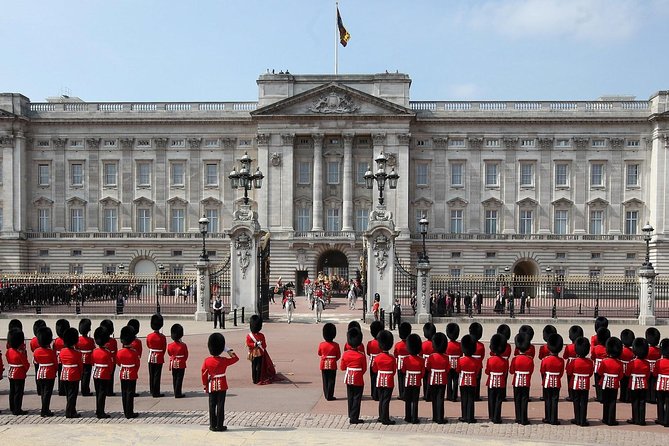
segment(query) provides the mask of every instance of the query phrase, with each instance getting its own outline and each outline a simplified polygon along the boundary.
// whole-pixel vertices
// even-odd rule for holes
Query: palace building
[[[410,101],[411,78],[406,74],[342,75],[264,74],[259,77],[257,102],[90,102],[64,96],[37,103],[18,93],[0,93],[0,269],[4,272],[75,273],[115,273],[121,264],[130,272],[153,273],[161,263],[172,273],[193,271],[202,246],[197,220],[205,214],[210,222],[207,246],[213,264],[225,262],[231,251],[227,232],[244,192],[231,188],[228,175],[246,152],[265,176],[262,188],[250,190],[250,201],[263,230],[271,233],[271,277],[299,281],[320,271],[351,278],[359,268],[370,213],[378,203],[378,189],[366,189],[364,175],[381,151],[388,157],[388,168],[400,175],[396,190],[384,189],[384,197],[397,229],[396,256],[407,269],[414,265],[423,245],[417,222],[424,216],[430,221],[426,244],[434,274],[495,276],[508,267],[514,274],[540,274],[548,267],[559,274],[634,275],[646,256],[642,227],[648,222],[655,228],[650,246],[651,259],[659,273],[669,272],[669,182],[669,91],[656,92],[647,100],[619,97],[566,101]]]

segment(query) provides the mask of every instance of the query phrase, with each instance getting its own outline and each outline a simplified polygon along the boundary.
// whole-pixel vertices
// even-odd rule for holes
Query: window
[[[74,163],[70,165],[70,180],[72,186],[83,186],[83,164],[79,163]]]
[[[298,164],[298,178],[297,183],[300,184],[307,185],[311,183],[311,163],[307,162],[300,161]]]
[[[75,257],[82,256],[82,250],[78,249],[75,249],[71,251],[71,256]]]
[[[463,210],[459,209],[457,210],[450,210],[450,233],[464,233],[463,222]]]
[[[485,268],[484,272],[484,276],[490,278],[494,278],[497,274],[496,269],[494,268]]]
[[[568,170],[569,165],[565,163],[559,163],[555,165],[555,187],[569,187],[569,168]]]
[[[498,177],[498,163],[486,162],[485,165],[485,186],[499,186]]]
[[[114,250],[105,250],[104,252],[104,256],[114,256],[116,255],[116,251]]]
[[[211,257],[215,257],[216,255],[216,251],[214,250],[207,250],[207,256],[211,258]]]
[[[422,218],[427,215],[427,210],[423,209],[415,209],[415,231],[419,233],[420,228],[420,224],[419,223]]]
[[[50,266],[48,265],[42,264],[41,266],[40,264],[38,269],[40,274],[50,274]]]
[[[521,147],[526,148],[531,148],[535,146],[535,140],[533,139],[522,139],[521,142]]]
[[[218,186],[219,179],[218,176],[218,164],[214,163],[205,164],[205,184],[208,186]]]
[[[48,232],[51,230],[50,221],[50,209],[46,208],[40,208],[38,211],[38,232]]]
[[[146,233],[151,232],[151,210],[147,208],[137,208],[137,231],[141,233]]]
[[[1,231],[4,224],[4,209],[0,207],[0,231]]]
[[[450,268],[449,273],[451,277],[460,277],[461,273],[461,269],[459,268]]]
[[[604,186],[604,164],[599,162],[591,164],[590,175],[590,179],[591,187],[600,187]]]
[[[327,184],[339,184],[339,161],[328,161],[327,164]]]
[[[48,186],[49,186],[50,182],[50,165],[48,164],[39,164],[38,167],[38,185],[43,187]]]
[[[637,273],[635,269],[625,269],[624,273],[624,277],[628,279],[632,279],[635,278]]]
[[[41,257],[45,257],[49,255],[49,250],[47,249],[41,249],[43,250],[39,250],[39,256]]]
[[[70,264],[69,266],[69,270],[70,274],[83,274],[83,266],[80,264]]]
[[[296,231],[301,232],[306,232],[311,230],[311,207],[297,207],[296,224]]]
[[[176,250],[172,251],[172,256],[174,257],[178,257],[183,256],[183,251],[181,250]]]
[[[71,232],[85,232],[84,213],[84,208],[70,208],[70,228]]]
[[[465,143],[464,139],[449,139],[448,144],[451,147],[465,148]]]
[[[496,252],[486,252],[486,258],[496,258]]]
[[[428,186],[428,163],[416,163],[416,186]]]
[[[220,233],[219,222],[219,209],[206,209],[205,214],[209,222],[208,228],[208,232],[213,233]]]
[[[106,274],[111,275],[116,274],[116,265],[103,265],[103,273]]]
[[[626,169],[626,187],[639,187],[639,164],[627,164]]]
[[[591,268],[589,271],[589,277],[592,279],[597,279],[601,277],[601,269],[597,268]]]
[[[556,209],[554,216],[554,234],[562,235],[568,233],[568,223],[569,211],[564,209]]]
[[[491,148],[500,147],[500,143],[499,139],[486,139],[485,144],[485,146]]]
[[[3,161],[1,157],[0,159],[0,184],[4,183],[3,182]]]
[[[172,162],[171,165],[171,186],[185,186],[185,164],[182,162]]]
[[[336,232],[340,231],[340,227],[339,208],[327,208],[327,214],[326,231],[331,232]]]
[[[594,139],[596,140],[592,140],[592,147],[601,148],[605,147],[606,145],[606,141],[602,139]]]
[[[366,184],[366,182],[364,176],[368,168],[368,164],[365,162],[358,162],[357,164],[356,177],[356,183],[362,185]]]
[[[219,140],[217,139],[205,139],[204,144],[205,147],[210,148],[214,148],[219,146]]]
[[[519,233],[522,234],[531,234],[533,229],[533,210],[520,210]]]
[[[600,210],[591,210],[590,213],[590,234],[598,235],[603,233],[604,215],[604,211]]]
[[[147,162],[141,162],[137,164],[137,185],[139,186],[146,187],[151,185],[151,163]]]
[[[566,259],[566,253],[564,252],[557,252],[556,255],[556,259]]]
[[[638,223],[639,217],[639,211],[636,210],[632,211],[626,211],[625,216],[625,234],[629,234],[632,235],[637,234]]]
[[[118,232],[118,210],[115,208],[105,208],[103,211],[103,228],[104,232]]]
[[[626,143],[627,147],[640,147],[640,141],[638,140],[627,140]]]
[[[591,255],[591,259],[600,259],[601,257],[601,253],[597,252],[592,252]]]
[[[182,275],[184,274],[184,270],[183,265],[179,264],[173,264],[171,265],[170,266],[170,271],[172,275]]]
[[[117,162],[107,162],[103,164],[103,186],[117,186]]]
[[[463,175],[464,177],[464,164],[460,162],[454,162],[456,163],[451,163],[450,167],[451,179],[451,186],[460,187],[464,186]]]
[[[455,252],[451,252],[451,258],[460,258],[461,256],[461,252],[457,251],[453,251]]]
[[[485,234],[496,234],[498,231],[498,210],[485,210],[485,225],[484,223],[485,230]]]
[[[534,163],[521,163],[520,168],[520,186],[534,186]]]
[[[358,232],[362,232],[366,231],[368,227],[369,217],[369,210],[365,208],[364,209],[358,208],[355,214],[355,230]]]
[[[75,148],[79,148],[83,147],[83,140],[77,139],[75,140],[71,140],[70,145],[71,147]]]
[[[570,145],[570,140],[566,139],[558,139],[556,142],[556,146],[559,147],[569,147]]]
[[[181,233],[185,231],[185,209],[181,208],[171,208],[171,232],[176,233]]]

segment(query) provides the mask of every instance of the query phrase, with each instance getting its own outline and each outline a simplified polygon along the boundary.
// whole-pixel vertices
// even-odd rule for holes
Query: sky
[[[329,0],[0,0],[0,92],[22,93],[36,103],[64,93],[90,101],[257,101],[257,77],[269,70],[287,70],[294,74],[334,74],[336,24],[335,1]],[[346,48],[339,47],[339,74],[364,74],[400,71],[412,77],[411,100],[590,100],[605,95],[630,95],[645,100],[658,90],[669,90],[669,0],[339,0],[339,10],[351,38]]]

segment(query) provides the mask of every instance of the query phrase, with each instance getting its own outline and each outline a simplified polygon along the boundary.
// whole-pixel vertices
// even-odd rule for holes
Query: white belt
[[[546,372],[545,375],[544,383],[544,387],[548,387],[548,385],[552,377],[557,377],[561,374],[557,372]]]
[[[15,368],[19,368],[24,366],[21,364],[8,364],[8,367]]]
[[[605,389],[613,388],[613,384],[614,380],[618,375],[614,374],[604,373],[603,375],[602,388]],[[609,387],[609,382],[611,382],[611,387]]]
[[[410,355],[398,355],[397,358],[397,369],[400,370],[403,364],[403,359]]]
[[[96,364],[98,363],[94,364],[94,367],[101,368],[105,368],[109,366],[108,364]]]
[[[382,375],[393,375],[394,373],[393,371],[381,370],[380,370],[377,372],[376,385],[378,388],[381,378]]]
[[[352,377],[352,373],[350,372],[361,372],[362,370],[362,368],[357,368],[347,367],[345,373],[344,378],[344,382],[347,383],[348,383],[349,377]]]
[[[148,348],[149,352],[157,353],[158,352],[164,352],[164,350],[160,349],[154,349]]]
[[[336,359],[336,356],[325,356],[326,359]]]
[[[530,374],[530,372],[526,371],[516,371],[516,372],[514,376],[514,386],[518,387],[518,384],[520,384],[520,377],[525,377],[525,376]]]
[[[62,367],[65,368],[74,368],[79,366],[76,364],[62,364]]]
[[[92,353],[92,350],[80,350],[79,349],[80,353],[84,353],[89,354],[87,353]]]
[[[483,359],[482,358],[482,356],[480,355],[472,355],[472,358],[479,360]]]
[[[173,358],[182,358],[186,356],[184,355],[177,355],[173,356]]]
[[[580,378],[588,378],[591,376],[588,374],[584,374],[574,373],[573,376],[573,382],[572,389],[575,390],[587,390],[587,388],[583,389],[580,389],[580,386],[577,385],[579,377]]]
[[[643,379],[646,375],[644,374],[631,374],[631,378],[632,380],[630,384],[631,384],[631,390],[638,390],[640,382],[638,381]]]
[[[121,364],[120,367],[125,368],[132,368],[136,366],[135,364]]]
[[[47,367],[55,365],[52,363],[46,363],[44,364],[37,364],[39,368],[40,367]]]
[[[227,375],[225,373],[221,374],[214,375],[210,378],[212,379],[225,377]]]

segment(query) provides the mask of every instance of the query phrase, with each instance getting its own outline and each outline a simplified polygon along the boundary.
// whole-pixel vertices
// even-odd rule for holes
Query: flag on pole
[[[350,39],[350,35],[346,29],[341,18],[340,13],[338,7],[337,8],[337,24],[340,36],[340,42],[342,46],[346,47],[347,44]]]

